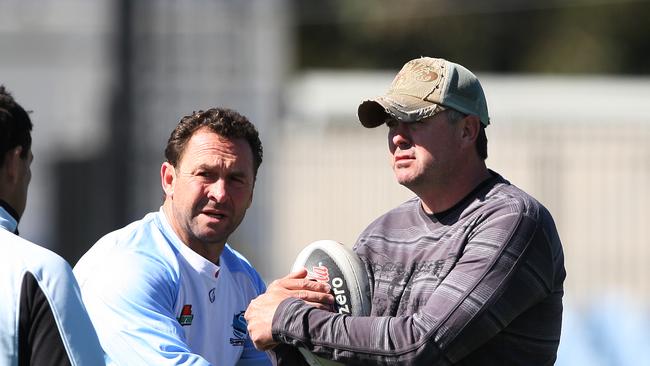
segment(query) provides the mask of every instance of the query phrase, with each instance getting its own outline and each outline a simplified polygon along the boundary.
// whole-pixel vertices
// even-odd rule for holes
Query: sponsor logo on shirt
[[[178,318],[179,323],[183,326],[188,326],[192,324],[193,317],[192,310],[191,312],[192,305],[187,304],[183,306],[180,316]]]
[[[233,338],[230,338],[231,345],[236,346],[243,346],[245,342],[247,335],[247,324],[244,315],[245,311],[241,311],[233,316],[233,320],[232,324],[233,330]]]

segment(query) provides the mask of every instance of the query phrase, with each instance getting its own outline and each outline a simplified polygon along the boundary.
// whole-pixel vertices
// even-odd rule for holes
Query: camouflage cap
[[[384,123],[387,118],[391,117],[404,122],[413,122],[429,117],[449,107],[465,114],[477,115],[485,127],[489,124],[489,118],[486,99],[479,81],[475,75],[463,66],[438,58],[423,57],[412,60],[405,64],[393,81],[387,94],[362,102],[358,108],[358,117],[363,126],[370,128],[376,127]]]

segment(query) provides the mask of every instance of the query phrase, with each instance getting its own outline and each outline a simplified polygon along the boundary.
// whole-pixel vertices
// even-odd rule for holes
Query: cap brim
[[[358,116],[359,120],[364,127],[373,128],[385,123],[386,119],[391,118],[404,122],[413,122],[430,117],[436,112],[437,104],[406,95],[389,95],[391,96],[380,97],[362,102],[358,108]]]
[[[385,108],[381,104],[374,100],[366,100],[359,105],[358,110],[358,116],[359,120],[364,127],[369,128],[373,128],[378,126],[384,123],[389,116]]]

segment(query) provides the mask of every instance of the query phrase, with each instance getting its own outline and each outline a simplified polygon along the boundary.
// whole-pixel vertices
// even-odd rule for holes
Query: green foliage
[[[406,60],[423,55],[443,57],[463,64],[474,70],[501,72],[534,73],[611,74],[650,74],[650,1],[602,0],[545,1],[541,0],[374,0],[295,0],[294,7],[298,46],[298,64],[300,68],[399,68]]]

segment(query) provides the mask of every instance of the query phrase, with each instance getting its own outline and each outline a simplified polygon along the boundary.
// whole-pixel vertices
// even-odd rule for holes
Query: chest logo
[[[183,326],[188,326],[192,324],[193,317],[192,310],[191,312],[192,305],[187,304],[183,306],[180,316],[178,318],[179,323]]]
[[[247,337],[247,323],[244,317],[245,311],[241,311],[233,316],[233,320],[232,324],[233,330],[233,336],[230,340],[231,345],[236,346],[243,346]]]
[[[212,288],[209,292],[209,299],[211,303],[214,303],[216,295],[215,297],[215,288]]]

